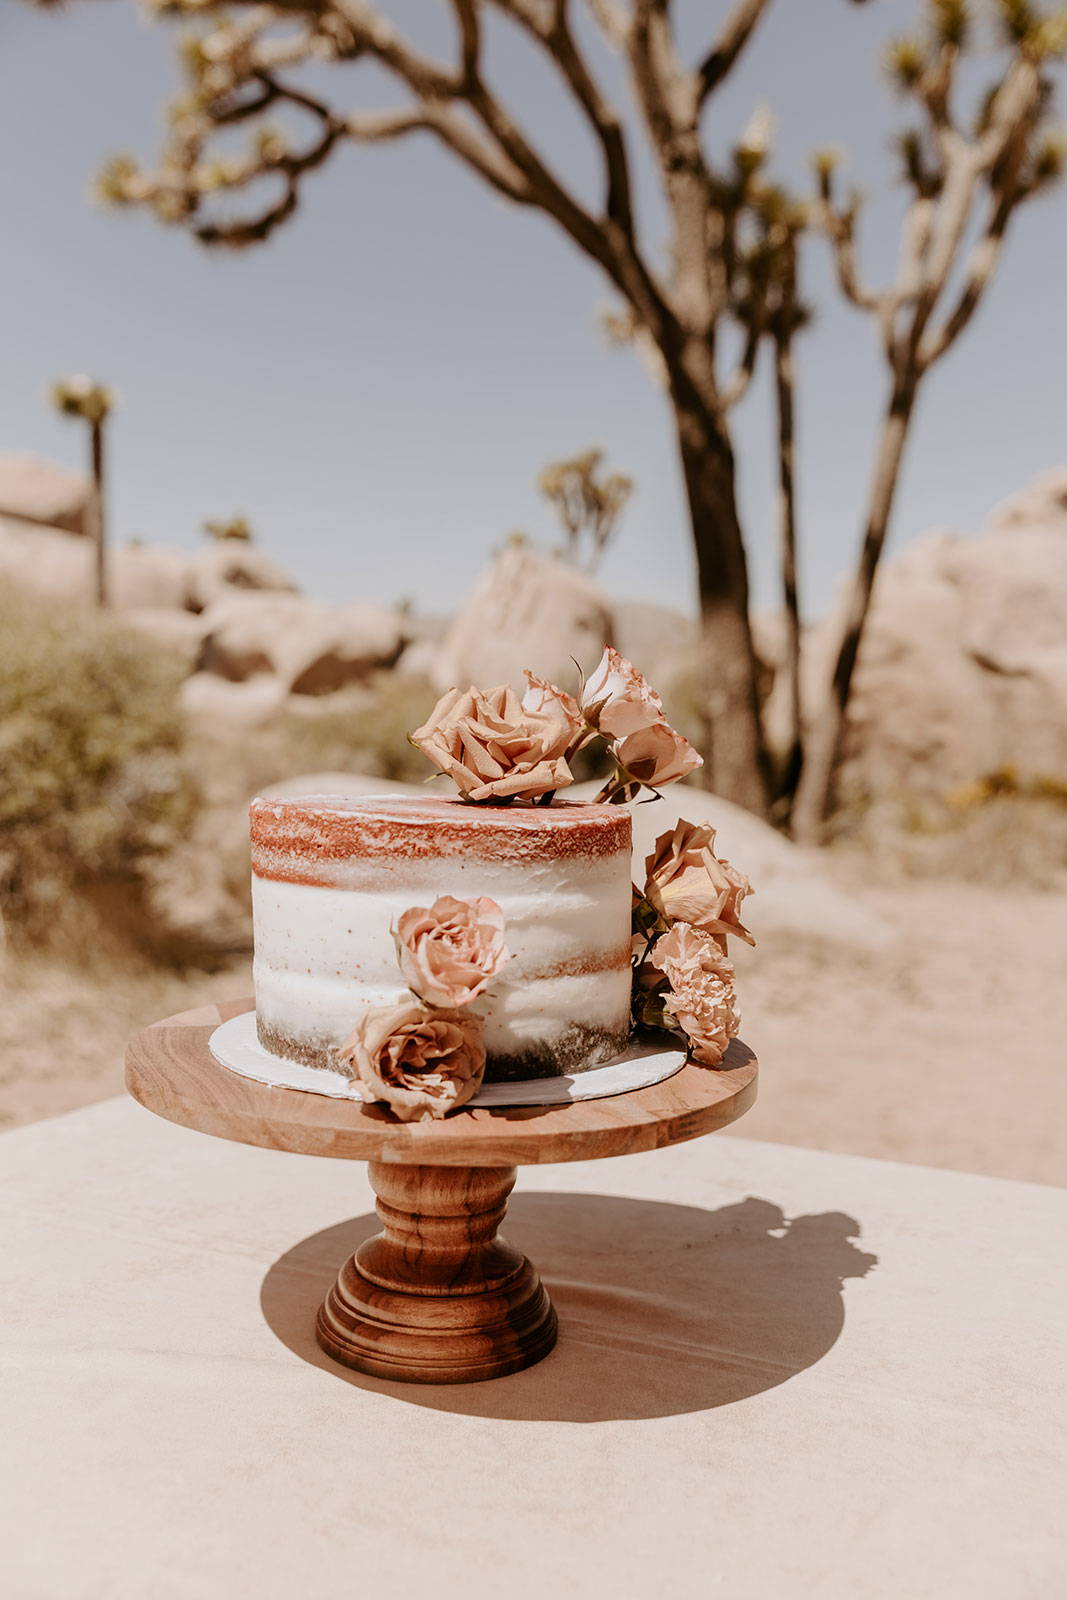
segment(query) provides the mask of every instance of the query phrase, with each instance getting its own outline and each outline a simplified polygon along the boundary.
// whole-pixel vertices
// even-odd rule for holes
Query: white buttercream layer
[[[630,966],[609,966],[629,942],[630,876],[627,853],[595,858],[564,857],[547,863],[403,859],[375,862],[376,888],[344,888],[253,877],[256,1003],[260,1022],[279,1035],[320,1045],[340,1044],[366,1006],[400,1002],[408,994],[399,974],[391,929],[402,912],[412,906],[428,906],[440,894],[494,898],[504,912],[511,961],[475,1006],[485,1020],[488,1055],[506,1057],[551,1048],[576,1028],[601,1031],[613,1041],[606,1054],[614,1053],[629,1021]],[[584,965],[601,970],[574,971]]]

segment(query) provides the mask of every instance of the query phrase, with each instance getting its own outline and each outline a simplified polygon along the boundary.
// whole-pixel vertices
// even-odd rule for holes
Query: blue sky
[[[0,251],[0,449],[31,449],[77,464],[84,444],[76,427],[50,414],[44,395],[53,376],[85,369],[115,386],[123,400],[112,430],[114,534],[195,547],[203,518],[246,512],[262,545],[321,596],[391,600],[405,595],[432,611],[460,600],[495,544],[514,528],[551,543],[554,523],[533,485],[544,462],[598,443],[638,490],[602,575],[613,592],[691,606],[693,567],[667,411],[634,355],[606,348],[595,315],[610,300],[604,283],[544,218],[506,206],[423,137],[387,147],[344,150],[309,186],[297,219],[261,251],[214,255],[144,215],[101,211],[88,199],[92,171],[117,149],[149,157],[159,141],[162,101],[178,84],[167,31],[143,21],[130,0],[75,0],[59,15],[0,0],[0,211],[5,223]],[[897,508],[895,544],[935,524],[975,529],[995,502],[1067,456],[1062,382],[1067,345],[1067,190],[1035,203],[1018,219],[1002,273],[967,335],[928,382]],[[762,100],[778,113],[778,169],[799,181],[812,146],[840,143],[872,201],[864,244],[869,277],[881,281],[892,269],[896,204],[887,145],[901,112],[877,71],[879,43],[912,19],[912,0],[884,0],[858,9],[839,0],[778,0],[751,55],[710,120],[711,145],[726,145]],[[823,610],[853,556],[884,378],[871,323],[835,300],[824,249],[812,247],[805,268],[818,320],[801,345],[799,413],[802,574],[807,610]],[[490,69],[577,187],[588,190],[596,172],[582,132],[527,49],[504,30],[494,39]],[[766,387],[760,382],[735,416],[742,496],[757,602],[776,602],[774,486]],[[383,100],[374,75],[341,66],[321,79],[346,106]],[[440,6],[414,0],[391,8],[428,47],[444,37]],[[697,51],[710,7],[679,1],[684,38]],[[655,236],[655,196],[646,176],[640,191]]]

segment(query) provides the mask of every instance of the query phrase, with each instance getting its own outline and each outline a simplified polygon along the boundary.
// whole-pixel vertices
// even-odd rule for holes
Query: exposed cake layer
[[[399,973],[391,930],[399,915],[413,905],[428,906],[441,894],[493,898],[504,911],[511,960],[474,1006],[485,1019],[489,1078],[524,1077],[585,1070],[621,1052],[628,1040],[630,991],[630,820],[616,807],[556,803],[551,806],[474,807],[448,798],[308,798],[290,801],[255,801],[251,811],[257,1020],[265,1047],[315,1066],[336,1066],[332,1054],[366,1006],[399,1002],[408,994]]]

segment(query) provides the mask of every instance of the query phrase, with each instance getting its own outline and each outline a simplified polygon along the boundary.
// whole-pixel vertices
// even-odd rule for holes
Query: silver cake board
[[[686,1051],[676,1046],[665,1049],[658,1045],[635,1044],[609,1062],[575,1075],[485,1084],[467,1106],[491,1108],[562,1104],[614,1096],[657,1084],[674,1075],[686,1062]],[[357,1083],[341,1072],[310,1067],[269,1053],[257,1038],[255,1010],[242,1013],[219,1025],[209,1039],[210,1052],[221,1065],[245,1077],[270,1086],[290,1088],[336,1098],[362,1100]]]

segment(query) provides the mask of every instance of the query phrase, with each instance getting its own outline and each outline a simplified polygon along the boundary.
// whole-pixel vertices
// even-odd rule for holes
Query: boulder
[[[90,490],[89,479],[83,474],[29,453],[0,453],[0,516],[16,518],[30,523],[43,525],[81,536],[86,532],[86,516]]]
[[[182,686],[181,694],[183,709],[190,720],[210,731],[232,727],[235,731],[267,725],[275,719],[286,701],[285,687],[273,674],[264,674],[243,682],[229,682],[211,673],[200,671],[192,674]]]
[[[641,601],[629,600],[615,602],[613,609],[614,633],[613,644],[658,687],[663,671],[675,670],[679,658],[694,655],[698,640],[698,629],[695,617],[669,607]]]
[[[0,578],[47,599],[68,604],[94,604],[96,592],[95,549],[90,541],[72,533],[27,522],[0,518]],[[187,557],[168,547],[130,544],[107,551],[107,576],[109,603],[117,610],[170,607],[178,610],[185,605]]]
[[[173,608],[176,612],[184,609],[189,580],[190,559],[187,554],[167,546],[132,543],[109,550],[107,558],[107,578],[110,603],[118,610]]]
[[[197,663],[198,670],[240,684],[265,673],[275,676],[286,692],[301,695],[323,695],[366,680],[374,671],[394,665],[403,646],[399,619],[393,611],[368,605],[329,607],[295,594],[238,595],[217,602],[203,615],[204,635]]]
[[[0,522],[0,581],[23,589],[44,599],[66,604],[87,602],[95,592],[95,552],[90,541],[70,533],[4,517]]]
[[[299,594],[299,586],[282,567],[254,545],[236,540],[222,540],[199,552],[188,561],[184,604],[192,611],[203,611],[215,603],[242,591],[266,591],[287,594]]]
[[[496,556],[448,630],[434,665],[434,680],[441,689],[473,683],[487,688],[506,681],[521,687],[526,667],[571,689],[576,681],[575,659],[588,672],[593,669],[605,645],[613,640],[614,628],[611,605],[592,580],[563,563],[524,544],[510,544]]]
[[[992,510],[987,521],[987,529],[991,532],[1011,531],[1019,527],[1054,526],[1067,531],[1067,468],[1054,468],[1038,476],[1030,486],[1005,500]]]
[[[123,611],[121,620],[123,624],[147,635],[178,658],[190,674],[194,670],[201,646],[203,630],[200,618],[190,613],[165,607],[141,607]]]
[[[995,513],[988,532],[976,537],[939,529],[915,540],[881,570],[856,673],[846,732],[842,785],[844,796],[917,796],[935,799],[1008,767],[1022,780],[1067,777],[1067,511],[1055,509],[1061,490],[1067,490],[1067,474],[1050,474]],[[805,703],[811,713],[824,691],[840,626],[839,615],[808,631],[805,646]],[[773,738],[780,739],[785,720],[780,684],[772,695],[767,717]]]
[[[294,695],[323,695],[365,681],[373,672],[394,666],[404,646],[399,616],[389,609],[368,604],[352,604],[340,608],[320,607],[318,618],[301,632],[295,631],[282,640],[276,656],[277,666]]]

